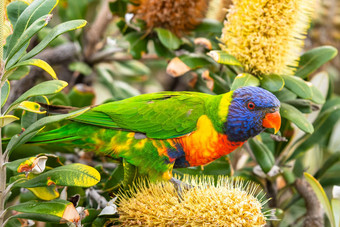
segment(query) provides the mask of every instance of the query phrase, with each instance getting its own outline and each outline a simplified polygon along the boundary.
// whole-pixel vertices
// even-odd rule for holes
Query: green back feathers
[[[197,121],[199,117],[207,113],[205,104],[211,100],[221,99],[221,96],[215,96],[193,92],[163,92],[159,93],[149,94],[138,96],[124,100],[105,104],[95,107],[89,111],[73,119],[73,120],[84,123],[104,127],[122,129],[130,131],[145,133],[148,138],[165,139],[177,137],[187,134],[195,130]]]

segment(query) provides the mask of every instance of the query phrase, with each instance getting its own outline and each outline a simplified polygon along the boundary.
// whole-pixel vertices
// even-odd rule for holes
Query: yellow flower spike
[[[169,182],[150,183],[140,180],[129,192],[124,192],[118,195],[119,207],[118,206],[119,221],[124,225],[161,226],[183,226],[206,226],[210,225],[219,226],[264,226],[266,223],[266,215],[262,211],[264,202],[256,198],[255,194],[259,189],[251,183],[245,183],[241,180],[224,177],[221,176],[217,181],[217,185],[214,184],[214,178],[206,176],[194,177],[186,176],[182,180],[194,187],[189,190],[183,190],[182,198],[181,202],[173,185]]]
[[[293,75],[302,49],[313,11],[315,7],[315,0],[311,1],[307,0],[234,0],[234,4],[229,11],[223,30],[221,39],[222,43],[221,48],[228,53],[233,55],[244,65],[246,72],[256,75],[271,74],[278,74]]]

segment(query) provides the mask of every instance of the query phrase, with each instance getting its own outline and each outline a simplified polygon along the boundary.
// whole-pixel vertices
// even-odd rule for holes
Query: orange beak
[[[281,118],[279,112],[280,111],[277,111],[273,113],[267,113],[263,121],[263,127],[268,128],[274,128],[275,132],[275,134],[279,131],[281,124]]]

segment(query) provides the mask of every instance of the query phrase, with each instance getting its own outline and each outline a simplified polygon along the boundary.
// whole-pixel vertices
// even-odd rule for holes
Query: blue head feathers
[[[265,129],[262,124],[266,113],[271,113],[277,111],[280,105],[279,100],[271,93],[264,89],[257,87],[249,87],[243,87],[235,90],[233,94],[233,98],[231,103],[229,109],[227,120],[224,126],[226,134],[227,134],[230,141],[244,141],[259,134]]]

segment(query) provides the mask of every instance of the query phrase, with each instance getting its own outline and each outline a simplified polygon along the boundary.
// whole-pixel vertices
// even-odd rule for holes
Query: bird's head
[[[257,87],[252,87],[248,86],[237,89],[233,92],[232,99],[229,108],[227,120],[224,125],[225,131],[230,141],[244,141],[259,134],[266,128],[274,128],[276,134],[279,129],[281,124],[281,118],[279,112],[280,102],[273,94],[264,89]]]

